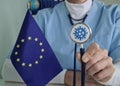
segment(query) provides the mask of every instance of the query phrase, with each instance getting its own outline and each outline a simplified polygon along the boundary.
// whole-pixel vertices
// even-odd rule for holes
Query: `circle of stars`
[[[26,64],[26,63],[21,61],[22,60],[18,57],[17,59],[16,57],[16,62],[20,63],[21,62],[22,62],[21,64],[22,67],[29,66],[27,67],[32,67],[34,65],[31,63]],[[28,36],[27,40],[29,41],[34,40],[36,42],[38,42],[38,38],[36,36],[33,40],[31,36]],[[41,40],[39,43],[40,48],[41,47],[43,46],[43,42]],[[38,59],[39,58],[41,61],[43,59],[43,55],[39,55]],[[45,51],[45,49],[43,48],[39,51],[42,53],[46,52]],[[16,55],[14,56],[17,56],[19,55],[19,52],[17,51],[16,50],[14,54]],[[34,63],[35,65],[39,64],[39,61],[37,59]],[[25,39],[21,39],[20,42],[23,43],[25,42]],[[20,44],[17,44],[16,47],[18,49],[20,48]]]

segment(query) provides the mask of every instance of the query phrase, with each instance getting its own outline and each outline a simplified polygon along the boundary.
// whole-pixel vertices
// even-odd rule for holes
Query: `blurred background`
[[[27,4],[28,0],[0,0],[0,74],[1,74],[1,70],[4,62],[5,60],[5,58],[9,58],[9,56],[11,52],[13,47],[18,34],[24,18],[26,12]],[[120,0],[100,0],[98,1],[102,1],[106,3],[107,4],[116,4],[114,3],[120,4]],[[1,75],[0,76],[1,79]]]

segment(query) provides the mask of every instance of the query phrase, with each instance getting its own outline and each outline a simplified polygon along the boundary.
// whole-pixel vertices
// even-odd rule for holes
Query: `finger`
[[[114,74],[115,68],[113,67],[108,67],[98,73],[96,73],[93,77],[94,79],[101,82],[105,82],[109,80],[112,76],[113,72]]]
[[[99,80],[100,82],[107,82],[108,80],[111,79],[112,76],[115,70],[115,68],[113,69],[112,68],[110,69],[108,68],[106,69],[106,72],[104,72],[105,70],[102,71],[104,73],[103,76],[105,76],[103,78]],[[105,77],[105,78],[104,78]]]
[[[102,75],[105,76],[100,79],[97,79],[101,82],[106,82],[110,79],[111,79],[113,72],[114,71],[110,71],[112,70],[106,68],[106,70],[100,71],[105,73],[103,75],[101,72],[101,75],[96,75],[96,77],[98,77]],[[108,73],[108,71],[109,71],[109,72]]]
[[[92,75],[92,76],[97,73],[103,70],[107,67],[111,65],[111,58],[105,58],[96,63],[90,68],[89,68],[87,72],[89,74],[87,75]]]
[[[96,63],[104,58],[106,58],[108,55],[108,51],[104,49],[104,50],[101,49],[92,56],[91,57],[87,64],[86,65],[86,70],[87,70],[91,67]]]
[[[83,62],[85,62],[85,63],[89,61],[90,57],[95,53],[97,52],[95,51],[98,51],[100,49],[98,44],[96,43],[92,43],[88,48],[86,52],[85,53],[82,58]]]
[[[78,53],[77,51],[76,56],[79,61],[81,60],[81,56],[79,52]]]

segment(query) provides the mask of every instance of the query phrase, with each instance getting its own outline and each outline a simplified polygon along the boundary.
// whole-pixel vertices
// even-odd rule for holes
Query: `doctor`
[[[71,86],[73,85],[73,68],[74,48],[74,43],[71,39],[69,35],[70,34],[72,23],[71,25],[70,20],[72,20],[73,24],[79,23],[85,21],[83,22],[87,24],[91,27],[92,31],[92,36],[90,40],[86,43],[85,42],[84,46],[86,49],[86,51],[82,59],[86,64],[86,75],[87,73],[86,80],[86,86],[100,86],[105,85],[120,86],[119,79],[120,81],[120,6],[114,5],[110,6],[106,6],[102,3],[96,0],[64,0],[66,1],[62,2],[54,7],[55,8],[50,8],[39,11],[35,17],[36,21],[41,29],[45,35],[46,38],[51,46],[57,57],[61,65],[65,70],[63,71],[59,77],[55,77],[60,81],[66,84],[66,85]],[[77,62],[77,73],[76,80],[77,86],[80,86],[80,78],[81,74],[80,69],[80,63],[81,55],[78,53],[76,54]],[[79,52],[80,46],[79,48],[79,44],[77,47],[77,51]],[[67,17],[70,13],[71,18]],[[86,19],[84,17],[87,15]]]

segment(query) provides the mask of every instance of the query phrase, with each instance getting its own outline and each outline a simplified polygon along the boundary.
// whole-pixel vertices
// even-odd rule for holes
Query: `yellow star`
[[[18,43],[16,47],[19,48],[20,48],[20,45]]]
[[[16,50],[15,55],[18,55],[18,52]]]
[[[22,63],[23,68],[25,65],[25,63]]]
[[[21,41],[23,44],[25,40],[23,39]]]
[[[32,67],[32,64],[31,63],[27,66]]]
[[[35,38],[36,43],[38,40],[38,38]]]
[[[32,39],[30,35],[28,38],[28,40],[31,40]]]
[[[41,54],[39,58],[42,59],[43,59],[43,56]]]
[[[20,58],[17,58],[16,61],[19,62],[20,62]]]
[[[40,42],[39,45],[42,46],[43,44],[44,43]]]
[[[41,48],[41,52],[44,52],[46,50],[42,49]]]
[[[35,61],[35,64],[38,64],[38,61]]]

